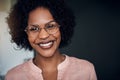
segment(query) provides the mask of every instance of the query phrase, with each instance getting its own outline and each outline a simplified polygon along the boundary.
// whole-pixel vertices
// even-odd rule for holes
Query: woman
[[[29,61],[19,65],[9,71],[8,72],[5,79],[8,80],[97,80],[95,72],[94,67],[91,63],[85,60],[74,58],[76,57],[70,57],[64,54],[60,53],[59,48],[61,48],[67,45],[68,45],[73,34],[75,24],[74,17],[73,13],[72,12],[66,5],[63,0],[18,0],[18,1],[13,8],[8,18],[8,23],[10,28],[10,32],[12,37],[13,42],[14,42],[21,48],[32,50],[35,50],[36,53],[34,58],[30,60]]]

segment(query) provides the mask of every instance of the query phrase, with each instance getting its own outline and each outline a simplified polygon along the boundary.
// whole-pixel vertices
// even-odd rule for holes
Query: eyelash
[[[37,27],[32,27],[28,30],[33,31],[38,31],[40,29]]]

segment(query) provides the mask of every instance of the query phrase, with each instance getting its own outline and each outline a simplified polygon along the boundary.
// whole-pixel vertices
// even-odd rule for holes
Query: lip
[[[53,46],[54,42],[54,40],[50,40],[52,41],[44,41],[37,44],[40,48],[45,49],[49,49]]]

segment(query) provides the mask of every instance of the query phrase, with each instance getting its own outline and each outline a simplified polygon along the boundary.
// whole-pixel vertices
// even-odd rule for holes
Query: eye
[[[29,31],[38,31],[40,29],[37,27],[31,27],[27,29],[29,29]]]
[[[54,24],[50,24],[45,27],[50,30],[50,29],[54,29],[56,26]]]

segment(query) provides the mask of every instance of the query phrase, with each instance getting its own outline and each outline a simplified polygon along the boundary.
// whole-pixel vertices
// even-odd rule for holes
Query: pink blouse
[[[66,59],[61,63],[58,66],[58,75],[57,80],[97,80],[96,74],[95,71],[93,64],[85,60],[79,59],[74,57],[70,57],[66,55]],[[35,65],[33,63],[32,59],[30,60],[29,61],[19,65],[9,71],[8,72],[6,75],[5,80],[43,80],[42,71],[42,70]]]

